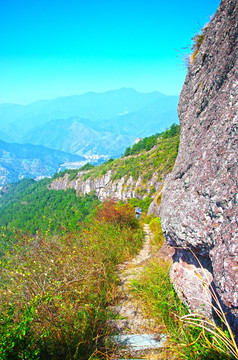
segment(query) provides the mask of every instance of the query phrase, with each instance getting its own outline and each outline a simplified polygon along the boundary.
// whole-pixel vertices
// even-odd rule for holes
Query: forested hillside
[[[77,180],[79,170],[65,170],[64,172],[56,174],[53,179],[43,179],[39,181],[35,181],[31,179],[27,179],[5,186],[0,192],[0,226],[6,226],[12,228],[19,228],[34,234],[38,231],[48,231],[53,234],[68,230],[68,229],[75,230],[79,228],[82,221],[84,221],[99,202],[97,194],[93,188],[91,192],[84,193],[73,187],[73,184],[78,184]],[[129,194],[127,200],[134,205],[140,205],[144,211],[147,211],[149,205],[157,192],[150,181],[153,176],[154,183],[162,184],[164,176],[171,171],[176,158],[179,140],[179,125],[173,125],[170,129],[160,134],[145,138],[131,148],[126,149],[126,153],[133,154],[115,160],[111,159],[105,163],[99,166],[95,166],[88,164],[80,169],[83,184],[97,182],[110,171],[112,184],[116,181],[121,181],[121,179],[134,179],[130,183],[136,182],[135,191]],[[56,191],[53,187],[55,182],[63,180],[66,176],[67,182],[65,188]],[[122,193],[128,190],[129,186],[125,183],[121,192]],[[114,198],[116,195],[112,192],[110,197]]]
[[[64,172],[56,174],[50,187],[57,190],[71,188],[75,189],[78,194],[85,194],[94,191],[101,200],[111,197],[125,201],[132,198],[144,199],[146,197],[154,198],[156,192],[160,190],[165,177],[171,172],[177,155],[179,143],[179,132],[180,126],[174,125],[169,129],[162,133],[148,137],[134,145],[133,147],[126,150],[125,156],[119,159],[110,159],[105,163],[96,167],[92,167],[89,165],[78,170],[67,170]]]
[[[141,245],[143,236],[132,205],[120,203],[110,200],[100,205],[98,197],[93,193],[81,195],[71,188],[64,190],[55,190],[50,188],[53,179],[45,179],[38,181],[27,179],[3,187],[0,193],[0,254],[1,258],[0,283],[0,324],[2,331],[0,335],[0,358],[7,360],[16,360],[20,358],[37,360],[88,359],[97,349],[105,346],[102,341],[99,345],[96,339],[108,331],[108,319],[112,316],[108,306],[115,301],[116,266],[137,252]],[[120,177],[120,166],[122,162],[128,166],[122,168],[122,175],[126,174],[131,166],[132,173],[136,170],[139,161],[128,163],[129,157],[116,160],[111,160],[101,166],[95,167],[89,164],[82,169],[86,177],[96,177],[110,168],[115,173],[115,177]],[[66,175],[73,180],[79,171],[66,171],[61,174],[54,175],[56,179]],[[163,142],[163,151],[168,154],[169,149],[176,149],[178,137],[170,145]],[[141,166],[145,168],[149,158],[145,150],[141,148]],[[148,200],[133,199],[139,201],[143,209],[148,206]]]
[[[133,145],[132,147],[129,147],[125,150],[124,157],[131,155],[140,153],[143,149],[144,150],[148,151],[158,144],[158,139],[161,140],[170,138],[174,137],[179,134],[180,129],[180,125],[172,124],[170,128],[162,133],[158,133],[149,137],[146,137]]]
[[[178,151],[179,135],[179,127],[175,125],[163,133],[146,138],[126,150],[125,156],[116,160],[111,159],[106,163],[96,167],[87,163],[80,171],[86,182],[102,181],[109,172],[114,178],[114,184],[125,178],[137,184],[136,198],[131,191],[126,203],[108,199],[101,203],[95,193],[83,194],[69,186],[79,181],[79,171],[71,170],[55,175],[55,179],[45,179],[38,181],[26,179],[2,188],[0,195],[0,328],[0,358],[6,360],[30,359],[35,360],[100,360],[111,359],[114,349],[109,340],[112,333],[111,321],[118,321],[118,315],[111,312],[118,300],[118,264],[126,262],[140,250],[144,236],[141,225],[135,217],[134,206],[140,206],[145,213],[151,201],[159,192],[151,186],[151,176],[162,185],[164,177],[171,171]],[[207,347],[208,333],[186,326],[178,320],[181,314],[187,314],[170,283],[168,275],[169,264],[163,259],[157,263],[152,255],[153,263],[149,262],[145,281],[143,276],[132,284],[141,307],[145,307],[150,319],[155,318],[169,338],[169,354],[174,354],[174,349],[184,354],[184,359],[200,359],[200,354],[215,354],[213,358],[219,360],[228,359]],[[158,251],[164,241],[159,219],[146,219],[155,233],[152,239],[153,251]],[[52,184],[58,181],[64,181],[65,189],[52,190]],[[205,336],[205,340],[194,348],[193,343]],[[146,192],[145,184],[149,184],[150,192]],[[166,349],[162,349],[161,355],[165,355]],[[155,277],[151,272],[156,271]],[[186,343],[186,350],[182,349]]]
[[[0,201],[0,226],[5,226],[17,228],[36,234],[37,231],[48,231],[51,233],[57,233],[69,230],[75,230],[79,228],[80,224],[85,218],[95,207],[99,202],[95,195],[86,195],[82,197],[76,195],[75,191],[71,189],[59,191],[49,190],[50,179],[46,179],[36,182],[30,179],[9,185],[0,192],[1,196]]]
[[[0,358],[6,360],[29,359],[33,360],[92,359],[100,359],[92,355],[98,348],[102,351],[103,343],[97,340],[108,332],[108,321],[110,314],[109,306],[115,301],[115,288],[117,281],[116,271],[118,264],[132,256],[141,246],[143,235],[138,223],[135,218],[133,208],[127,205],[119,205],[111,200],[95,209],[95,214],[91,215],[89,224],[81,224],[81,229],[76,231],[70,230],[59,235],[52,236],[48,230],[38,232],[34,237],[17,230],[10,231],[2,228],[1,238],[2,244],[9,241],[11,246],[5,247],[1,246],[0,271]],[[63,211],[66,219],[69,211]],[[48,193],[57,193],[52,190]],[[52,199],[48,198],[50,204]]]
[[[52,183],[65,177],[72,181],[78,178],[78,170],[67,171],[55,175],[55,179],[45,179],[38,181],[27,179],[3,187],[0,193],[0,254],[1,258],[0,291],[0,324],[2,331],[0,335],[0,357],[6,360],[29,359],[57,360],[66,359],[88,359],[98,346],[103,347],[94,340],[107,331],[107,319],[111,314],[107,307],[115,301],[114,289],[116,285],[116,265],[136,253],[141,245],[143,235],[138,222],[135,218],[134,205],[140,205],[145,212],[155,193],[151,191],[150,196],[140,196],[128,199],[129,204],[109,200],[101,204],[95,193],[81,194],[73,188],[57,190],[52,189]],[[133,147],[126,150],[131,154],[116,160],[112,159],[100,166],[85,165],[81,171],[86,181],[96,179],[111,171],[115,180],[127,176],[137,179],[143,175],[144,184],[156,169],[160,178],[171,171],[176,157],[179,138],[179,127],[175,125],[164,133],[144,139],[139,144],[139,148]]]

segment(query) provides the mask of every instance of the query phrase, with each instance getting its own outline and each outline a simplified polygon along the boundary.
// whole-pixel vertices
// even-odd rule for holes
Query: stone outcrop
[[[238,198],[237,189],[238,172],[237,168],[238,92],[238,4],[237,0],[222,0],[220,5],[213,19],[204,32],[204,38],[198,52],[189,68],[181,94],[178,109],[181,126],[181,134],[179,151],[173,171],[166,179],[164,187],[160,211],[162,228],[169,244],[177,248],[174,257],[174,264],[171,271],[171,275],[178,291],[182,294],[193,309],[195,295],[190,293],[192,285],[197,298],[201,290],[199,282],[195,278],[196,269],[200,266],[194,254],[212,277],[218,294],[224,307],[229,315],[233,326],[237,328],[238,308],[238,239],[237,226],[238,212],[237,208]]]
[[[160,215],[159,209],[161,201],[162,192],[162,188],[161,186],[161,190],[157,193],[155,197],[151,203],[148,209],[147,215],[153,215],[157,217],[161,216]]]
[[[104,200],[108,198],[113,198],[125,201],[130,198],[137,198],[141,199],[147,196],[154,196],[151,192],[152,187],[156,191],[160,189],[162,183],[158,183],[158,175],[156,172],[149,181],[145,185],[140,177],[136,180],[131,176],[128,177],[124,176],[120,179],[113,180],[113,173],[110,169],[107,173],[99,177],[93,178],[84,179],[85,172],[79,172],[77,176],[74,180],[69,181],[69,174],[64,174],[66,176],[55,179],[51,184],[50,188],[57,190],[65,190],[69,188],[75,189],[78,194],[84,195],[94,191],[97,196],[100,200]]]
[[[160,213],[159,215],[159,207],[156,201],[156,199],[154,199],[151,203],[148,210],[147,215],[153,215],[157,217],[159,217]]]

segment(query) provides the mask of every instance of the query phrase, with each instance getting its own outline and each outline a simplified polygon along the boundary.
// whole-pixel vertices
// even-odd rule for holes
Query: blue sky
[[[124,87],[132,87],[139,91],[147,92],[156,90],[166,94],[179,94],[183,84],[186,73],[182,58],[183,48],[191,45],[191,39],[196,32],[209,21],[209,16],[214,14],[219,5],[220,0],[162,0],[42,0],[0,0],[0,103],[9,102],[21,103],[25,104],[36,100],[54,98],[60,96],[79,94],[89,91],[101,92]]]

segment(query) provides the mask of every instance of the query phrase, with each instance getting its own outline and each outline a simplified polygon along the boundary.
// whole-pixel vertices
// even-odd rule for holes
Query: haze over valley
[[[121,88],[123,89],[99,93],[90,93],[34,102],[28,105],[0,104],[0,138],[1,142],[0,173],[0,185],[26,177],[38,178],[52,175],[60,169],[78,167],[88,162],[99,163],[111,158],[120,157],[128,146],[134,144],[136,138],[143,138],[152,134],[162,132],[172,124],[178,122],[177,110],[178,96],[165,95],[158,92],[140,93],[133,89]],[[19,150],[16,161],[15,151],[16,147]],[[44,151],[40,151],[38,145],[44,146]],[[58,150],[57,157],[52,150]],[[48,151],[48,158],[44,157]],[[7,142],[13,144],[7,146]],[[21,160],[21,166],[19,162],[19,156]]]

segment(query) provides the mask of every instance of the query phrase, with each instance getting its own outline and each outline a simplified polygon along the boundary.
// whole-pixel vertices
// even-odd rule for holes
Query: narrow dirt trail
[[[120,280],[120,285],[118,288],[118,296],[119,300],[117,306],[112,307],[112,312],[117,315],[117,320],[111,320],[110,324],[113,331],[116,335],[112,337],[116,348],[115,352],[114,359],[130,359],[137,358],[152,359],[157,349],[161,348],[165,341],[165,336],[160,334],[158,330],[159,328],[154,321],[155,320],[145,318],[137,303],[132,298],[129,287],[132,279],[136,279],[150,258],[151,256],[151,239],[152,235],[147,224],[144,225],[145,238],[141,252],[134,258],[118,266],[118,276]]]

